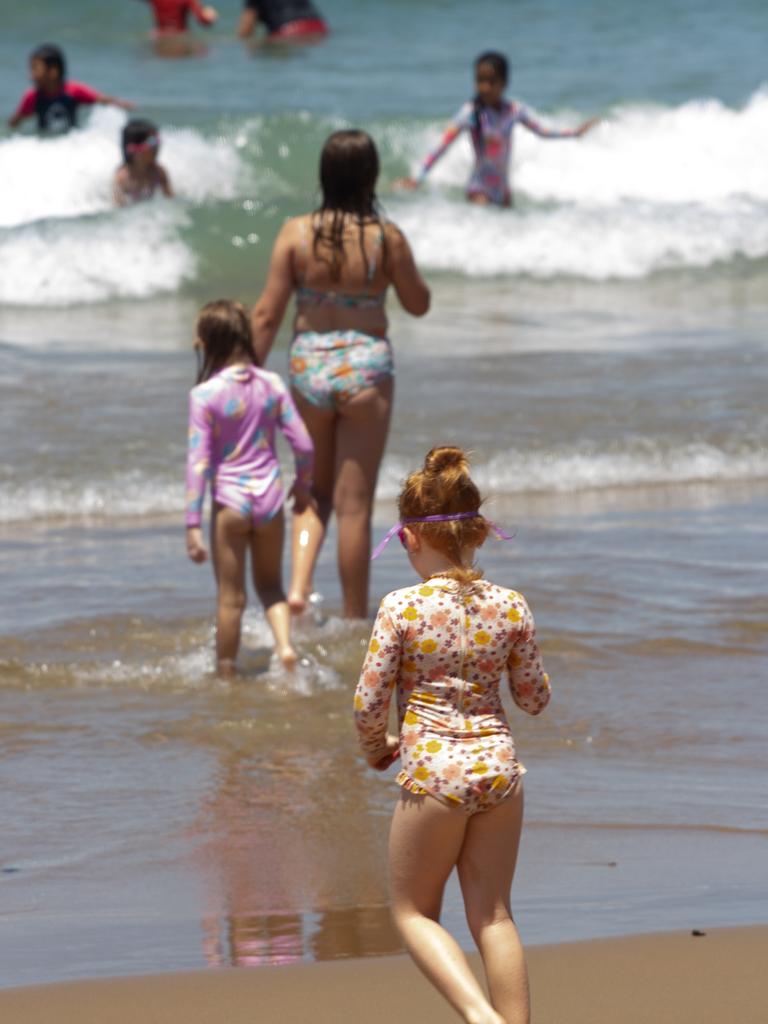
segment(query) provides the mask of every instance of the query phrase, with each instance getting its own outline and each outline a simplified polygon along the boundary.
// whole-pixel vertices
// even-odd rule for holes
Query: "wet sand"
[[[368,1024],[398,1020],[434,1024],[456,1018],[406,957],[386,957],[333,963],[204,971],[107,980],[80,981],[0,991],[0,1018],[22,1024],[132,1024],[139,1019],[159,1024],[251,1024],[261,1022],[333,1024],[363,1020]],[[699,935],[679,932],[529,948],[534,1024],[719,1024],[765,1024],[768,1001],[768,981],[764,968],[768,926],[715,930]]]

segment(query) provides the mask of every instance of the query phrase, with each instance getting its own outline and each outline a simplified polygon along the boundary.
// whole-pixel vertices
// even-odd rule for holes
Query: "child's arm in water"
[[[296,229],[294,221],[289,221],[281,230],[274,244],[265,286],[252,311],[252,323],[254,346],[260,365],[265,365],[269,353],[284,316],[289,300],[295,286],[293,266],[293,241]]]
[[[8,125],[10,129],[14,129],[23,121],[35,115],[36,89],[29,89],[24,94],[15,112],[8,120]]]
[[[191,0],[190,5],[190,10],[200,24],[208,27],[214,24],[218,18],[218,12],[215,7],[208,5],[203,6],[198,0]]]
[[[168,198],[174,198],[174,192],[166,169],[160,165],[157,165],[157,171],[159,186],[164,196]]]
[[[536,632],[533,617],[525,599],[521,594],[513,593],[513,604],[506,616],[516,625],[517,635],[508,658],[507,667],[510,691],[516,705],[530,715],[537,715],[548,705],[551,695],[551,688],[548,676],[544,670],[542,659],[536,640]]]
[[[197,563],[205,561],[209,557],[203,541],[201,526],[203,504],[206,486],[211,477],[212,425],[212,414],[207,408],[204,400],[194,390],[190,393],[187,468],[186,507],[186,542],[187,552],[191,560]]]
[[[126,185],[129,172],[126,165],[122,165],[115,173],[113,181],[113,198],[116,206],[121,207],[129,205],[131,201],[131,198]]]
[[[425,158],[419,171],[415,178],[411,177],[402,178],[395,182],[396,186],[413,190],[422,183],[433,166],[453,143],[460,134],[470,126],[472,114],[472,104],[465,104],[445,129],[439,143]]]
[[[238,24],[237,33],[238,38],[243,39],[250,37],[253,33],[258,25],[259,21],[259,17],[257,9],[251,5],[245,7],[241,13]]]
[[[399,738],[387,733],[391,696],[398,677],[402,653],[402,641],[390,613],[382,600],[374,625],[367,653],[356,689],[354,699],[355,722],[361,747],[369,765],[383,771],[397,759],[399,748]]]
[[[546,128],[532,116],[524,106],[520,111],[518,118],[519,122],[539,137],[551,139],[559,139],[580,137],[598,123],[599,118],[592,118],[584,122],[575,129],[568,129],[558,130]]]
[[[279,402],[280,402],[278,422],[294,453],[295,465],[295,479],[290,492],[294,500],[294,512],[302,512],[310,502],[314,465],[314,444],[289,392],[282,380],[280,380]]]

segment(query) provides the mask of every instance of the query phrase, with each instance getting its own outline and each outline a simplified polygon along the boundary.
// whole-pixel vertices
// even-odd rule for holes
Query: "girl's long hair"
[[[344,233],[345,219],[350,216],[358,222],[359,242],[367,279],[369,271],[369,264],[364,245],[365,224],[373,222],[382,225],[375,188],[379,172],[379,159],[375,144],[370,136],[362,130],[351,129],[334,132],[325,142],[320,159],[320,180],[322,191],[322,201],[314,216],[312,252],[316,259],[329,263],[331,280],[339,281],[344,260]],[[386,241],[382,228],[382,263],[386,264]],[[330,250],[330,258],[320,253],[321,246]]]
[[[256,366],[260,364],[254,348],[250,321],[247,311],[241,303],[231,300],[217,300],[207,303],[200,311],[197,322],[197,336],[203,345],[203,357],[196,383],[201,383],[209,379],[226,365],[230,358],[239,351]]]
[[[411,473],[406,480],[398,500],[399,517],[401,521],[433,515],[479,511],[482,501],[479,490],[469,475],[468,457],[462,449],[452,446],[440,446],[430,450],[421,469]],[[481,579],[481,570],[465,566],[462,560],[462,548],[480,546],[488,536],[490,528],[484,517],[479,515],[468,519],[412,524],[408,528],[417,531],[429,545],[448,557],[454,567],[445,574],[465,585]]]
[[[495,76],[501,79],[505,86],[509,80],[509,67],[507,59],[504,55],[496,51],[485,51],[474,60],[475,73],[482,64],[487,64],[492,68]],[[473,102],[474,106],[473,124],[472,133],[474,137],[478,154],[482,154],[484,149],[484,142],[482,128],[481,114],[483,106],[479,96],[475,95]]]

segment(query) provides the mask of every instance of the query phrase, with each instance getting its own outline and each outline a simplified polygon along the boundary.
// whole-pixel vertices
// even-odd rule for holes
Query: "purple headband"
[[[371,562],[378,557],[395,534],[402,530],[404,526],[416,523],[425,523],[467,519],[482,515],[478,510],[458,513],[432,515],[428,516],[406,518],[392,526],[374,550],[371,556]],[[513,537],[507,533],[491,520],[485,520],[500,540],[512,541]]]

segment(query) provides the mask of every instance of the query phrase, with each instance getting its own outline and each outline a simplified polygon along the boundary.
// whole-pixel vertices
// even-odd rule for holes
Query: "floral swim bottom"
[[[394,374],[393,356],[389,340],[351,330],[324,333],[302,332],[295,336],[290,349],[290,379],[292,387],[309,402],[319,408],[332,410],[366,388],[380,385]]]

